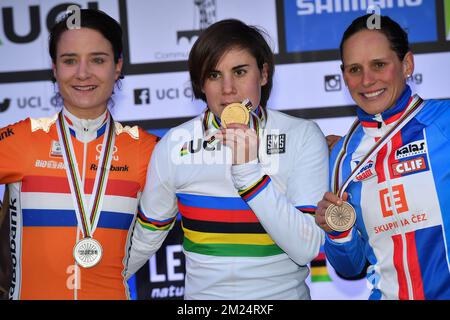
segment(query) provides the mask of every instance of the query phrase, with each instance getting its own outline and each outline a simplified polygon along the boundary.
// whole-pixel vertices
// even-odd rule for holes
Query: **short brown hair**
[[[265,63],[268,65],[268,75],[267,84],[262,87],[261,92],[261,106],[265,107],[269,98],[272,87],[272,81],[274,70],[274,58],[273,53],[265,38],[270,39],[265,31],[255,26],[250,26],[239,20],[233,19],[227,19],[216,22],[203,31],[194,44],[190,52],[188,63],[191,82],[192,87],[195,98],[200,99],[206,102],[206,97],[202,90],[203,85],[209,74],[215,67],[224,53],[233,48],[240,48],[248,50],[256,60],[259,69],[262,70]]]

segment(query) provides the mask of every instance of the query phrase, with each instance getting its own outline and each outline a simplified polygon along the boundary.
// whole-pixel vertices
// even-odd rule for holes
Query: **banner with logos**
[[[425,0],[395,1],[391,0],[383,1],[351,1],[347,0],[329,1],[299,0],[284,0],[285,6],[286,46],[288,52],[316,51],[338,49],[343,32],[353,19],[370,11],[388,15],[408,30],[410,43],[434,42],[438,40],[438,32],[436,22],[436,5],[434,1]],[[311,32],[318,35],[327,35],[322,37],[298,36],[305,35]],[[375,28],[376,21],[372,20]]]
[[[191,47],[202,30],[209,25],[219,20],[231,17],[245,21],[250,24],[259,25],[271,35],[274,52],[277,52],[277,27],[275,1],[259,0],[233,0],[221,1],[207,0],[202,1],[170,0],[166,1],[156,0],[149,0],[145,1],[127,1],[127,14],[130,54],[129,58],[131,64],[143,64],[180,61],[186,61]],[[147,44],[144,51],[141,44]],[[257,7],[258,14],[254,14]]]
[[[362,14],[376,12],[391,16],[407,29],[415,56],[415,71],[410,84],[415,92],[426,98],[449,98],[448,75],[450,68],[450,0],[200,0],[78,0],[67,2],[59,0],[1,0],[0,5],[0,110],[0,128],[28,117],[48,117],[61,108],[54,96],[58,89],[50,80],[51,62],[48,52],[48,30],[57,18],[71,5],[102,9],[120,22],[124,31],[124,79],[113,95],[114,105],[111,110],[114,118],[127,124],[137,124],[162,136],[167,129],[198,115],[206,106],[203,102],[193,100],[187,69],[187,57],[196,37],[210,24],[225,18],[237,18],[266,30],[276,58],[276,68],[272,94],[267,106],[295,116],[311,119],[317,122],[325,134],[344,134],[354,119],[354,104],[346,89],[341,73],[338,48],[342,33],[351,20]],[[141,299],[180,299],[184,292],[184,261],[181,230],[178,222],[161,249],[133,278],[134,297]],[[369,292],[365,279],[348,281],[337,276],[322,252],[311,264],[310,286],[313,299],[366,299]]]

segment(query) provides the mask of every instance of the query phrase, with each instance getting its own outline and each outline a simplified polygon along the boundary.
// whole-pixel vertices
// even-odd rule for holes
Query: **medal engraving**
[[[354,224],[356,220],[356,214],[355,210],[348,202],[344,201],[342,206],[330,205],[327,209],[325,213],[325,219],[328,226],[335,231],[341,232],[349,230]]]
[[[233,103],[226,106],[221,115],[221,123],[224,128],[226,128],[228,124],[234,123],[243,124],[247,125],[249,121],[249,110],[245,106],[240,103]]]
[[[85,238],[79,241],[78,241],[73,250],[73,255],[76,261],[81,267],[88,268],[95,266],[101,259],[102,255],[102,248],[99,242],[91,238]]]

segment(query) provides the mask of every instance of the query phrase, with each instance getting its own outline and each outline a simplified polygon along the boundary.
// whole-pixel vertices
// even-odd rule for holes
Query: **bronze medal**
[[[328,207],[325,213],[325,219],[327,224],[331,229],[335,231],[342,232],[349,230],[354,224],[356,220],[356,213],[354,208],[348,202],[344,201],[342,205],[338,206],[333,204]]]

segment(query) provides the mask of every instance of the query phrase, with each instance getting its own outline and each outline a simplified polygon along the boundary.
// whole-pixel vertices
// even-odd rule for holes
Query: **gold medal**
[[[354,224],[356,220],[356,213],[354,208],[348,202],[344,201],[342,205],[338,206],[333,204],[328,207],[325,213],[325,220],[327,224],[331,229],[335,231],[342,232],[349,230]]]
[[[232,103],[226,106],[222,113],[220,117],[222,126],[226,129],[228,124],[234,123],[247,125],[249,123],[251,106],[251,102],[247,99],[240,103]]]

